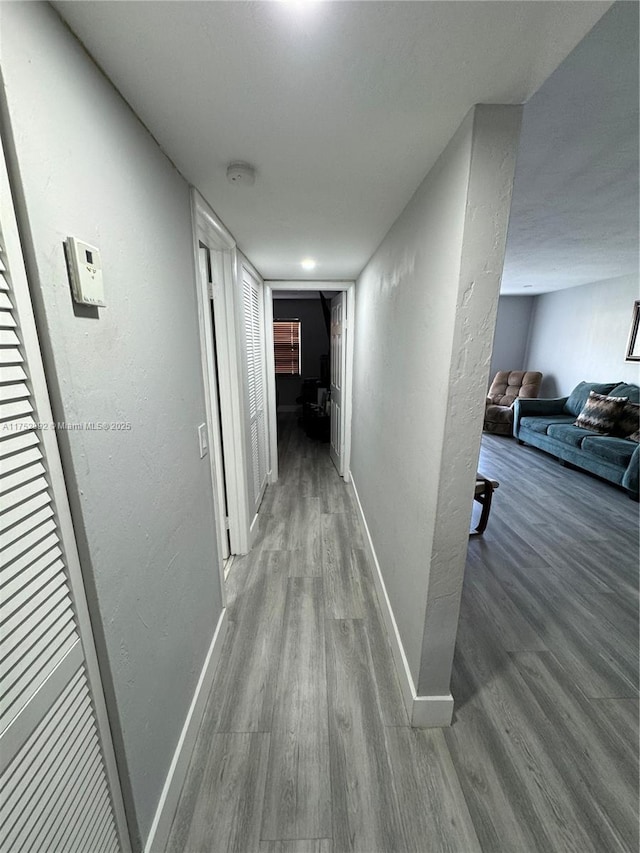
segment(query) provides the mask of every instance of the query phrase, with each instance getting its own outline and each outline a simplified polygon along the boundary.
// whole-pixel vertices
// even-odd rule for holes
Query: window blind
[[[301,323],[297,320],[275,320],[274,325],[274,346],[275,368],[276,374],[283,374],[296,375],[301,373]]]

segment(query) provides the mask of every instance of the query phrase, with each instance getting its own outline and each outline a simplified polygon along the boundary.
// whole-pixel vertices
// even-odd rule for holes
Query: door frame
[[[235,297],[240,266],[236,241],[197,190],[192,187],[191,194],[193,244],[202,371],[205,390],[205,403],[216,529],[220,538],[220,521],[224,518],[220,500],[223,472],[218,468],[223,461],[226,481],[227,505],[231,554],[244,554],[249,552],[249,508],[247,487],[246,456],[244,451],[245,409],[242,388],[239,320]],[[224,451],[224,459],[218,438],[214,437],[217,414],[214,408],[215,392],[215,365],[211,357],[213,352],[212,317],[207,283],[200,276],[199,253],[201,242],[211,250],[222,253],[222,280],[214,298],[217,307],[214,312],[220,413]],[[225,605],[225,583],[221,541],[218,541],[218,566]]]
[[[329,385],[331,427],[330,432],[330,457],[339,474],[343,476],[345,471],[344,448],[344,440],[345,430],[343,414],[343,383],[346,372],[346,348],[345,344],[347,339],[344,334],[345,329],[346,299],[344,292],[338,292],[329,300],[331,321],[329,333],[330,345],[330,363],[331,367]],[[340,357],[338,385],[333,381],[334,373],[332,366],[334,351],[334,322],[334,302],[340,298]],[[337,437],[338,453],[334,450],[334,413],[337,407],[340,412],[339,421],[340,433]],[[335,399],[339,394],[339,402],[337,406]]]
[[[266,280],[264,284],[265,312],[265,335],[267,378],[267,404],[270,451],[270,484],[278,481],[277,413],[273,328],[273,291],[298,291],[309,292],[326,291],[343,292],[346,296],[344,327],[346,334],[346,345],[345,374],[343,378],[344,402],[343,410],[344,428],[344,469],[343,478],[346,483],[350,481],[351,426],[352,420],[352,390],[354,349],[353,330],[355,326],[355,281]]]
[[[224,471],[224,462],[222,446],[221,415],[218,388],[218,371],[215,335],[212,329],[215,324],[214,318],[216,310],[213,285],[210,287],[208,276],[209,268],[213,267],[215,261],[214,252],[209,246],[205,246],[199,241],[199,264],[198,273],[203,292],[205,282],[207,289],[207,302],[204,310],[209,309],[208,315],[202,318],[204,349],[203,356],[207,366],[207,380],[204,384],[207,412],[207,433],[212,479],[215,495],[217,499],[214,503],[214,511],[220,549],[219,557],[225,562],[230,555],[230,545],[227,527],[228,499]],[[204,260],[202,252],[208,254],[208,263]]]

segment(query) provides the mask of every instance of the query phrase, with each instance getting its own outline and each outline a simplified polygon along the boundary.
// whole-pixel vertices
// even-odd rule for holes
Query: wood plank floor
[[[166,853],[472,853],[541,853],[637,851],[638,745],[638,507],[620,491],[585,474],[566,469],[546,455],[497,436],[484,436],[480,469],[500,481],[487,532],[470,543],[452,685],[456,708],[453,726],[443,730],[412,730],[408,724],[352,499],[330,463],[327,446],[307,439],[290,416],[280,424],[280,481],[267,490],[261,510],[261,535],[251,555],[234,560],[228,580],[230,628],[171,833]]]

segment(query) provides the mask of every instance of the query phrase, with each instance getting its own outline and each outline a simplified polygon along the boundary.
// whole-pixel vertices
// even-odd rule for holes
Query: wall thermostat
[[[73,297],[77,303],[95,306],[105,306],[101,259],[99,249],[73,237],[68,237],[67,242],[67,247]]]

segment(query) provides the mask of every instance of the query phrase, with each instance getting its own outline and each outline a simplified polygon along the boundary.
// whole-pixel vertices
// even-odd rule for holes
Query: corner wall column
[[[448,725],[451,719],[434,720],[428,712],[429,697],[439,698],[449,694],[449,689],[467,550],[469,525],[482,427],[484,405],[506,241],[522,109],[518,106],[480,105],[475,107],[470,168],[455,310],[455,319],[447,386],[446,415],[433,537],[429,563],[427,598],[414,725]]]

